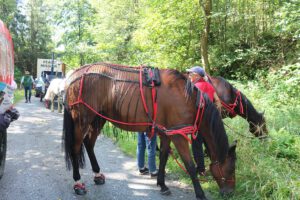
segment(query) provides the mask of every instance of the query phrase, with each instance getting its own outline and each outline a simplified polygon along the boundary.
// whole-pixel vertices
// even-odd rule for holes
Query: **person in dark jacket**
[[[25,71],[25,75],[21,78],[21,84],[24,88],[25,99],[26,99],[25,103],[31,103],[31,91],[33,86],[34,80],[32,76],[31,76],[29,71]]]

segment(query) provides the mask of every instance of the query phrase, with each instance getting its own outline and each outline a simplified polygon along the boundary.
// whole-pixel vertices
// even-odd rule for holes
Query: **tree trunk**
[[[210,73],[210,68],[208,56],[208,39],[210,28],[211,19],[211,15],[212,1],[210,0],[199,0],[200,5],[202,8],[205,16],[204,17],[204,27],[201,33],[201,57],[203,66],[206,71],[206,72]]]

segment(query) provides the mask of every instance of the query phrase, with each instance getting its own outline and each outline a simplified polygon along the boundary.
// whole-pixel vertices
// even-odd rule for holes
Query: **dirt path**
[[[140,176],[137,172],[135,159],[125,155],[113,144],[111,140],[105,137],[100,137],[97,142],[95,150],[101,169],[106,177],[106,183],[101,186],[95,186],[92,179],[93,175],[89,161],[85,169],[81,170],[82,179],[85,183],[88,189],[88,193],[84,196],[77,196],[72,189],[73,185],[72,172],[66,170],[61,144],[62,124],[62,114],[53,113],[46,109],[34,96],[31,104],[20,102],[16,107],[20,111],[21,115],[18,121],[12,123],[8,130],[8,144],[6,165],[4,175],[0,182],[0,200],[47,200],[94,199],[101,199],[105,200],[120,199],[124,200],[153,199],[163,199],[167,200],[182,199],[195,199],[194,191],[168,179],[166,183],[170,187],[172,194],[166,197],[159,194],[159,189],[156,185],[156,179],[152,179],[147,176]]]

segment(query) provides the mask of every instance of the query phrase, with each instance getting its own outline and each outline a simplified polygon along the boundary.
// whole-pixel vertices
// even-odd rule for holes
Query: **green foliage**
[[[298,142],[299,142],[299,138],[298,140],[297,139],[295,135],[292,135],[287,131],[283,128],[282,128],[278,131],[274,131],[272,140],[273,140],[272,143],[269,148],[270,152],[276,156],[278,158],[285,158],[289,160],[293,160],[300,163],[298,159],[300,155],[299,156],[300,148],[300,143],[297,144],[297,140]]]
[[[45,5],[42,1],[36,0],[31,0],[24,3],[9,1],[5,0],[1,5],[0,10],[0,18],[7,20],[7,24],[10,32],[12,36],[14,44],[15,56],[15,64],[17,68],[21,71],[28,70],[35,74],[36,70],[36,66],[37,58],[47,58],[48,55],[50,55],[51,47],[51,33],[50,28],[48,11],[44,9]],[[6,16],[2,18],[2,13]]]
[[[278,70],[276,70],[270,71],[265,80],[263,85],[267,90],[272,89],[272,93],[270,94],[265,94],[269,96],[269,101],[272,101],[272,104],[277,107],[281,107],[283,105],[292,105],[299,106],[295,103],[300,100],[300,90],[299,86],[300,82],[300,63],[295,63],[297,64],[288,65],[284,66]]]
[[[295,60],[299,56],[293,52],[299,51],[299,45],[297,42],[299,39],[299,30],[300,26],[299,19],[299,1],[247,1],[244,0],[240,1],[219,1],[213,4],[212,25],[210,40],[210,59],[215,73],[224,77],[243,80],[251,79],[255,78],[255,75],[258,70],[263,70],[267,71],[269,68],[287,63],[288,60]],[[287,30],[285,33],[283,30]]]
[[[15,0],[3,0],[1,1],[0,12],[0,18],[4,23],[5,24],[10,28],[11,21],[12,21],[14,17],[14,13],[16,9],[17,5]]]
[[[143,57],[143,63],[153,63],[158,66],[176,68],[183,71],[184,68],[193,64],[199,60],[199,38],[200,38],[199,33],[202,25],[201,22],[199,5],[194,1],[171,1],[162,3],[158,1],[153,2],[148,2],[145,6],[149,8],[142,11],[142,19],[140,20],[139,29],[134,34],[133,42],[142,52],[146,52],[147,57]],[[179,13],[178,10],[182,10]]]
[[[90,49],[94,48],[95,44],[94,40],[90,31],[89,28],[95,26],[94,19],[95,10],[87,0],[70,0],[61,2],[59,2],[57,7],[57,5],[51,5],[57,8],[54,16],[54,20],[58,26],[58,29],[64,30],[64,34],[62,36],[61,41],[56,41],[56,46],[59,47],[61,46],[64,47],[64,52],[58,52],[61,54],[61,58],[67,65],[71,65],[73,67],[77,67],[85,64],[91,62],[91,56],[95,56],[93,51]]]
[[[18,89],[14,91],[14,104],[18,103],[19,102],[24,99],[24,90],[20,89]]]
[[[277,31],[281,34],[283,34],[283,37],[288,37],[292,36],[294,39],[299,40],[300,30],[300,23],[299,19],[300,15],[300,2],[297,0],[292,0],[287,2],[286,3],[285,1],[283,6],[277,11],[275,15],[277,19],[276,28],[275,26],[276,30]]]
[[[23,73],[20,69],[19,67],[15,66],[14,73],[14,79],[16,82],[16,83],[20,84],[21,79],[23,75]]]

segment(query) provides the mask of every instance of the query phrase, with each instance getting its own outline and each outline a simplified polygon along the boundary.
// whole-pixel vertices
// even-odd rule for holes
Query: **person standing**
[[[24,76],[22,76],[21,80],[21,84],[24,88],[25,99],[26,99],[25,103],[31,103],[31,93],[32,87],[34,83],[34,79],[33,78],[30,74],[30,72],[26,70]]]
[[[150,173],[151,178],[152,177],[156,177],[158,175],[158,171],[156,167],[156,158],[155,160],[156,152],[156,141],[157,137],[156,132],[151,139],[149,139],[146,132],[138,132],[137,155],[137,164],[141,175],[145,175]],[[145,165],[145,151],[147,147],[148,163],[148,169]]]
[[[211,102],[215,101],[217,109],[220,111],[221,106],[221,102],[215,91],[214,87],[208,82],[207,81],[207,77],[205,71],[202,67],[198,66],[196,66],[186,70],[189,74],[189,78],[191,81],[199,90],[207,95]],[[195,160],[197,165],[197,169],[200,175],[204,176],[205,174],[204,154],[203,151],[203,140],[202,135],[199,130],[196,140],[192,140],[192,148],[194,159]]]

